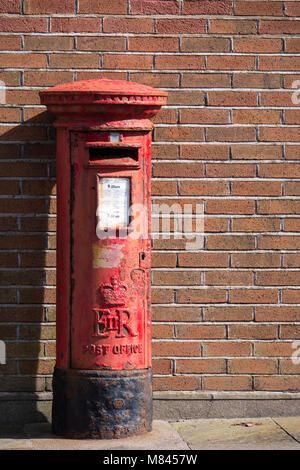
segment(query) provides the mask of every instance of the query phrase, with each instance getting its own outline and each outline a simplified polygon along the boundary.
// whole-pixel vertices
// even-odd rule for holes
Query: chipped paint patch
[[[98,268],[111,268],[119,266],[121,260],[124,255],[122,251],[123,246],[119,245],[104,247],[100,247],[94,243],[93,248],[93,268],[97,269]]]

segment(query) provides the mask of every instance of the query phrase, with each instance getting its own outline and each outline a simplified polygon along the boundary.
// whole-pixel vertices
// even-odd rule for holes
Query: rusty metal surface
[[[58,435],[62,435],[66,437],[80,439],[96,438],[103,439],[115,439],[151,431],[152,419],[151,369],[136,371],[103,372],[91,371],[80,371],[55,369],[53,381],[54,390],[52,420],[53,432]]]

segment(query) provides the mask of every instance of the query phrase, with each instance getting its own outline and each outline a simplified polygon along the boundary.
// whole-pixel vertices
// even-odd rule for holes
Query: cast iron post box
[[[126,81],[103,80],[82,81],[56,86],[40,93],[41,101],[56,118],[57,141],[57,357],[53,380],[53,414],[52,421],[54,433],[77,438],[118,438],[151,430],[152,416],[150,282],[151,237],[150,232],[151,133],[153,125],[150,120],[166,102],[167,93],[150,87]]]

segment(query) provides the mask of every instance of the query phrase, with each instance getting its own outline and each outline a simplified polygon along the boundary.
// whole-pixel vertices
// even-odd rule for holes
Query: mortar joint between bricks
[[[185,0],[178,0],[179,2],[179,13],[182,14],[183,8],[183,1]]]
[[[260,21],[261,20],[257,19],[256,24],[256,30],[257,34],[259,34],[260,28]]]
[[[283,268],[284,266],[284,256],[282,253],[280,256],[280,267]]]
[[[23,86],[24,86],[24,71],[20,71],[20,85]],[[22,111],[25,109],[22,107],[21,110]]]
[[[17,264],[18,268],[21,268],[21,253],[17,253],[17,260],[18,260]]]
[[[258,91],[257,96],[257,106],[261,106],[261,93],[262,92]]]
[[[204,308],[202,307],[200,307],[200,322],[203,322],[204,320]]]
[[[225,325],[225,339],[227,339],[228,341],[229,337],[229,325]]]
[[[182,74],[183,76],[182,72],[179,72],[178,77],[178,88],[182,88]]]
[[[44,312],[44,321],[47,322],[48,322],[48,320],[47,307],[45,307],[43,308]]]

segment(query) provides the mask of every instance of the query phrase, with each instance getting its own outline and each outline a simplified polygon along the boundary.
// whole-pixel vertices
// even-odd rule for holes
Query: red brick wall
[[[237,390],[300,391],[300,366],[292,363],[292,342],[300,338],[300,163],[299,107],[292,102],[292,82],[300,78],[300,1],[106,0],[0,0],[0,78],[7,86],[6,103],[0,107],[0,176],[1,180],[0,255],[0,338],[6,342],[8,356],[7,365],[0,365],[0,391],[48,391],[51,386],[51,376],[55,359],[55,137],[50,118],[39,104],[39,90],[62,82],[101,77],[131,80],[165,89],[169,92],[168,104],[157,117],[153,148],[153,198],[155,202],[204,203],[204,247],[196,252],[187,251],[182,240],[154,239],[153,260],[153,360],[155,390]]]

